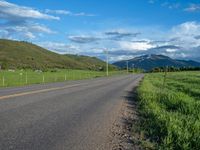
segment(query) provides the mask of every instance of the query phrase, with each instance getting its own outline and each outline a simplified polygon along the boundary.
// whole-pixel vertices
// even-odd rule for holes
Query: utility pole
[[[127,75],[129,71],[129,65],[128,67],[129,63],[127,59]]]
[[[129,57],[128,58],[126,62],[127,64],[127,75],[129,72],[129,59],[128,61]],[[127,57],[128,55],[129,56],[128,51],[127,53]]]
[[[134,68],[134,64],[132,64],[133,74],[135,70]]]
[[[105,48],[104,52],[106,55],[106,74],[108,77],[109,73],[109,71],[108,68],[109,70],[108,65],[108,50],[106,49]]]

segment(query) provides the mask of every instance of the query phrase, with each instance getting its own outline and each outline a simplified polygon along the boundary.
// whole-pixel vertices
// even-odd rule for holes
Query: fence
[[[77,70],[69,70],[54,72],[43,72],[25,71],[20,70],[16,71],[0,71],[0,87],[4,87],[19,86],[44,83],[56,82],[60,82],[70,80],[77,80],[88,79],[93,78],[106,76],[106,73],[104,72],[91,71]],[[109,73],[110,77],[112,75],[124,74],[126,72],[122,71],[114,71]]]

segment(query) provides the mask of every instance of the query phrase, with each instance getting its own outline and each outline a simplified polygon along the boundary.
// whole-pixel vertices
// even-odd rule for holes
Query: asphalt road
[[[0,89],[0,150],[78,150],[84,150],[109,149],[110,129],[117,117],[124,97],[138,82],[142,77],[142,75],[128,75],[124,76],[118,76],[106,78],[100,78],[88,80],[64,82],[65,83],[56,83],[41,85],[36,85],[25,87],[10,88],[4,89]]]

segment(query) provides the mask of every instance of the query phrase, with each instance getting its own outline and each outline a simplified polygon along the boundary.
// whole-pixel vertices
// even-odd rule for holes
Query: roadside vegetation
[[[151,140],[149,145],[153,144],[155,149],[170,149],[181,150],[200,149],[200,71],[194,72],[182,72],[160,73],[153,73],[147,74],[138,89],[138,95],[140,107],[141,120],[140,123],[140,131],[144,136]]]
[[[0,87],[6,87],[19,86],[44,83],[56,82],[60,82],[70,80],[77,80],[88,79],[106,76],[106,74],[105,72],[84,70],[80,70],[60,69],[52,69],[44,72],[40,70],[34,70],[36,71],[30,70],[13,70],[9,69],[11,70],[0,70]],[[126,74],[126,72],[124,71],[111,71],[110,73],[109,71],[109,76],[122,74]]]

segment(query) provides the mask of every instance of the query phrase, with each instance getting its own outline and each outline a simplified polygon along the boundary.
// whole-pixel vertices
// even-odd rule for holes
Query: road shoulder
[[[112,126],[111,133],[111,137],[110,142],[111,146],[110,146],[112,150],[141,150],[142,148],[140,142],[140,137],[135,130],[135,129],[139,128],[137,126],[139,122],[139,117],[137,95],[137,87],[139,83],[140,80],[138,80],[135,86],[132,88],[126,91],[126,94],[121,102],[121,107],[118,117],[115,121]]]

